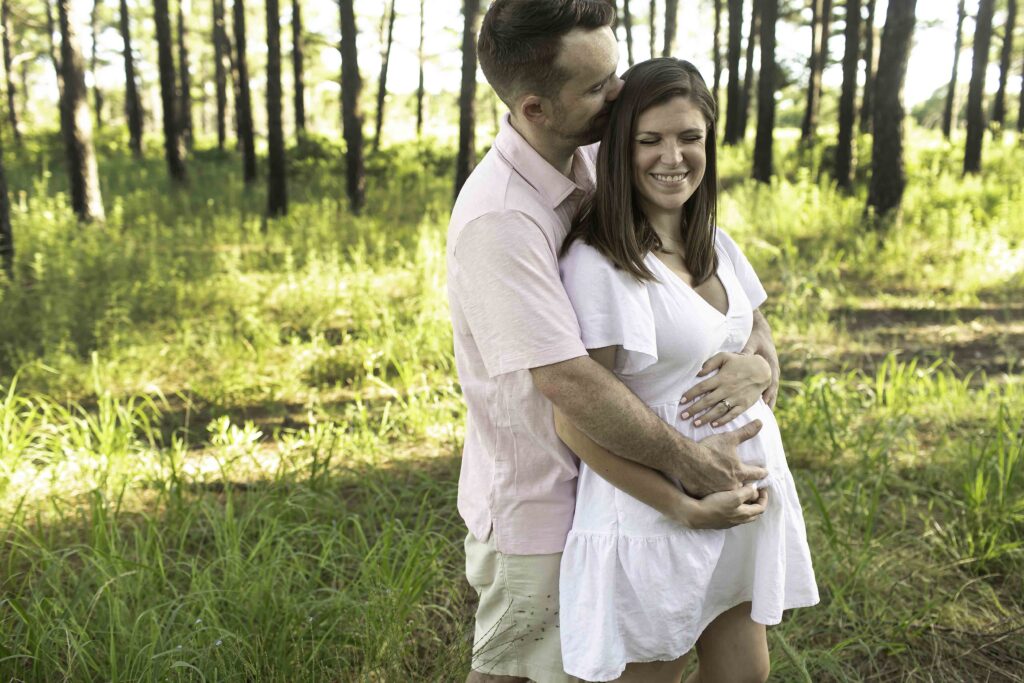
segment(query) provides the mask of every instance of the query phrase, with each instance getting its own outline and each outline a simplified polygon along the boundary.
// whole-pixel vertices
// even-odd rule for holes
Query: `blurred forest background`
[[[444,284],[444,233],[455,192],[493,137],[502,108],[477,70],[474,46],[483,0],[2,0],[0,176],[0,678],[12,681],[461,681],[468,666],[473,596],[463,577],[462,526],[454,505],[464,411],[455,374]],[[770,293],[766,307],[784,367],[778,418],[804,506],[823,602],[770,630],[774,681],[1021,681],[1024,650],[1024,44],[1015,0],[618,0],[621,66],[667,53],[696,62],[720,101],[720,221],[743,246]]]

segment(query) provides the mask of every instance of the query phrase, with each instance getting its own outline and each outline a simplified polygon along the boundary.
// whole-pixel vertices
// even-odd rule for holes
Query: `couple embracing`
[[[479,595],[470,681],[680,681],[688,653],[696,648],[699,666],[688,682],[764,681],[769,663],[765,626],[779,623],[783,610],[815,604],[818,598],[800,507],[773,413],[779,366],[769,328],[758,308],[767,295],[739,246],[716,225],[715,103],[698,71],[686,61],[654,58],[617,75],[618,52],[613,32],[614,6],[606,0],[495,0],[483,19],[477,51],[490,85],[509,108],[492,147],[465,184],[453,210],[448,237],[448,287],[459,377],[468,408],[458,505],[469,530],[466,540],[466,576]]]

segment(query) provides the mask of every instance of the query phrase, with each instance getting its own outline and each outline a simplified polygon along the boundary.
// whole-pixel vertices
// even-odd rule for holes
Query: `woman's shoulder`
[[[579,238],[573,241],[560,258],[560,269],[564,272],[583,270],[611,273],[617,270],[612,262],[597,248],[587,243],[583,239]]]

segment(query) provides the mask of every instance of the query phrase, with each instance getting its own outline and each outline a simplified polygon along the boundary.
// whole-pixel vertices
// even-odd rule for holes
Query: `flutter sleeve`
[[[733,266],[737,277],[750,302],[751,308],[756,309],[767,299],[767,294],[754,269],[735,241],[720,227],[716,231],[718,244],[721,250],[727,255]]]
[[[564,287],[578,319],[584,346],[589,349],[617,346],[615,373],[627,375],[638,373],[658,360],[654,318],[647,285],[615,266],[595,248],[577,239],[560,262],[560,273]]]

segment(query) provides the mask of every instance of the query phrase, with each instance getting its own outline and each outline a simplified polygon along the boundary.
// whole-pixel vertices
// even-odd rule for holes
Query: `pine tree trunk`
[[[2,131],[0,131],[0,267],[4,272],[8,283],[13,282],[14,278],[13,265],[15,251],[12,227],[10,219],[10,208],[8,190],[6,180]]]
[[[1017,128],[1018,133],[1024,133],[1024,62],[1022,62],[1020,91],[1018,107]]]
[[[775,65],[775,27],[778,15],[778,0],[761,0],[761,11],[760,37],[761,50],[760,69],[758,89],[758,120],[755,141],[753,164],[753,177],[760,182],[769,183],[773,172],[773,135],[775,116],[775,88],[777,71]]]
[[[863,88],[860,116],[860,132],[865,133],[870,133],[872,129],[875,74],[877,70],[877,61],[875,17],[876,0],[867,0],[867,14],[864,32],[865,38],[864,58],[865,66],[865,78]]]
[[[875,102],[873,114],[872,169],[867,205],[874,208],[876,217],[881,217],[900,206],[906,182],[903,149],[903,133],[905,113],[903,102],[903,91],[914,29],[916,0],[889,0],[881,42],[877,73],[875,77]]]
[[[1015,0],[1007,0],[1007,15],[1001,48],[1000,65],[1000,71],[998,87],[992,107],[991,121],[994,125],[992,132],[994,138],[1001,133],[1005,120],[1006,107],[1005,103],[1007,83],[1011,64],[1013,45],[1013,34],[1016,23],[1017,5]]]
[[[90,16],[91,44],[90,65],[90,71],[92,75],[93,87],[94,110],[97,130],[101,130],[103,126],[102,112],[104,99],[101,91],[99,87],[97,71],[98,69],[98,47],[97,34],[98,12],[101,4],[101,0],[95,0],[93,6]]]
[[[751,19],[748,36],[745,63],[745,70],[740,112],[739,135],[741,141],[745,138],[748,121],[751,97],[755,80],[754,61],[754,50],[757,43],[757,36],[760,29],[760,6],[761,0],[752,0],[752,8]]]
[[[178,62],[180,83],[180,102],[178,112],[181,117],[180,130],[186,148],[191,150],[193,145],[193,126],[191,86],[188,45],[188,32],[185,20],[186,15],[189,15],[189,0],[178,0],[177,11],[177,34],[179,58]]]
[[[230,47],[226,45],[224,38],[226,37],[224,10],[223,0],[212,0],[212,14],[213,18],[212,39],[214,50],[216,119],[218,150],[223,151],[225,147],[226,137],[227,90],[227,69],[226,58],[230,52]]]
[[[623,0],[623,22],[627,51],[627,62],[630,67],[634,65],[633,37],[632,32],[632,14],[630,9],[629,0]]]
[[[729,72],[729,80],[727,88],[727,105],[725,131],[722,144],[733,145],[742,141],[740,134],[739,122],[741,103],[740,62],[742,35],[743,0],[728,0],[728,19],[729,23],[727,61]]]
[[[292,0],[292,57],[294,92],[294,109],[296,136],[301,136],[305,131],[304,81],[303,52],[303,41],[302,36],[303,28],[301,16],[301,0]]]
[[[387,21],[387,30],[381,52],[381,67],[378,82],[375,125],[375,135],[373,145],[374,150],[379,149],[382,136],[383,119],[387,92],[387,79],[390,54],[393,41],[393,30],[395,18],[395,0],[390,0],[385,6]]]
[[[351,211],[356,215],[360,214],[365,203],[365,174],[363,150],[363,117],[360,105],[360,96],[362,84],[358,63],[357,38],[358,34],[354,15],[353,0],[340,0],[341,23],[342,99],[343,134],[346,144],[346,186]]]
[[[678,0],[666,0],[665,5],[665,15],[664,40],[662,56],[667,57],[673,56],[675,45],[675,40],[677,29]]]
[[[158,50],[158,62],[159,66],[165,158],[167,162],[170,176],[175,182],[184,182],[186,177],[180,128],[180,120],[177,112],[178,102],[176,90],[176,79],[169,12],[167,0],[154,0],[154,17]]]
[[[46,24],[49,53],[55,72],[55,77],[58,93],[58,106],[61,136],[66,145],[70,129],[67,112],[64,106],[64,82],[62,66],[53,37],[56,31],[52,13],[51,0],[43,0],[46,7]]]
[[[417,139],[421,139],[424,116],[424,96],[425,90],[424,69],[425,13],[425,0],[420,0],[419,28],[418,61],[418,83],[416,93],[416,133]]]
[[[655,45],[656,41],[656,26],[657,0],[650,0],[649,9],[649,53],[651,58],[656,57],[656,49]]]
[[[11,27],[9,5],[9,0],[1,0],[0,5],[0,33],[2,33],[2,52],[6,83],[8,110],[8,118],[16,146],[21,146],[21,135],[20,126],[15,105],[16,97],[16,90],[12,73],[13,65],[10,42],[11,38]]]
[[[856,110],[856,98],[860,36],[860,0],[846,0],[846,9],[844,37],[843,78],[839,107],[839,125],[835,163],[834,176],[840,188],[847,191],[852,188],[854,164],[855,160],[854,133]]]
[[[280,32],[280,14],[278,0],[266,0],[267,42],[268,53],[267,64],[268,181],[268,196],[267,215],[273,217],[287,214],[286,163],[285,158],[282,107],[281,57]]]
[[[127,0],[120,0],[120,30],[123,41],[123,55],[126,87],[125,96],[125,112],[129,130],[129,144],[134,158],[142,158],[142,135],[143,117],[136,79],[130,29],[130,23],[127,5]]]
[[[477,64],[476,39],[480,4],[480,0],[463,0],[464,26],[462,48],[462,76],[459,102],[460,116],[460,129],[454,193],[456,198],[476,163],[475,136],[475,104]]]
[[[827,63],[828,55],[828,41],[831,23],[831,8],[832,0],[813,0],[812,5],[813,12],[812,25],[812,50],[810,58],[810,71],[808,83],[806,108],[801,130],[801,142],[806,143],[812,143],[815,137],[820,107],[821,85],[822,74]]]
[[[721,116],[721,100],[720,96],[722,69],[721,52],[721,30],[722,0],[714,0],[713,5],[714,24],[713,27],[713,52],[712,56],[713,66],[713,80],[712,93],[716,106],[716,120]]]
[[[69,125],[68,134],[65,139],[73,210],[83,222],[103,221],[105,217],[100,190],[97,162],[92,141],[92,124],[87,97],[84,73],[84,62],[75,29],[75,0],[58,0],[58,16],[61,38],[61,59],[64,83],[64,107]]]
[[[251,97],[246,52],[247,48],[246,37],[244,0],[234,0],[233,11],[233,25],[235,33],[236,65],[239,96],[237,105],[238,129],[243,159],[243,178],[246,185],[255,181],[257,176]]]
[[[963,41],[963,24],[966,17],[965,0],[959,0],[958,7],[958,16],[954,50],[952,72],[943,110],[942,129],[943,135],[947,140],[951,138],[952,131],[955,127],[955,122],[957,106],[956,98],[959,60]]]
[[[986,70],[988,66],[994,7],[994,0],[980,0],[976,22],[972,64],[972,73],[969,86],[967,108],[967,132],[964,162],[964,173],[978,173],[981,169],[983,138],[986,125],[983,101]]]

